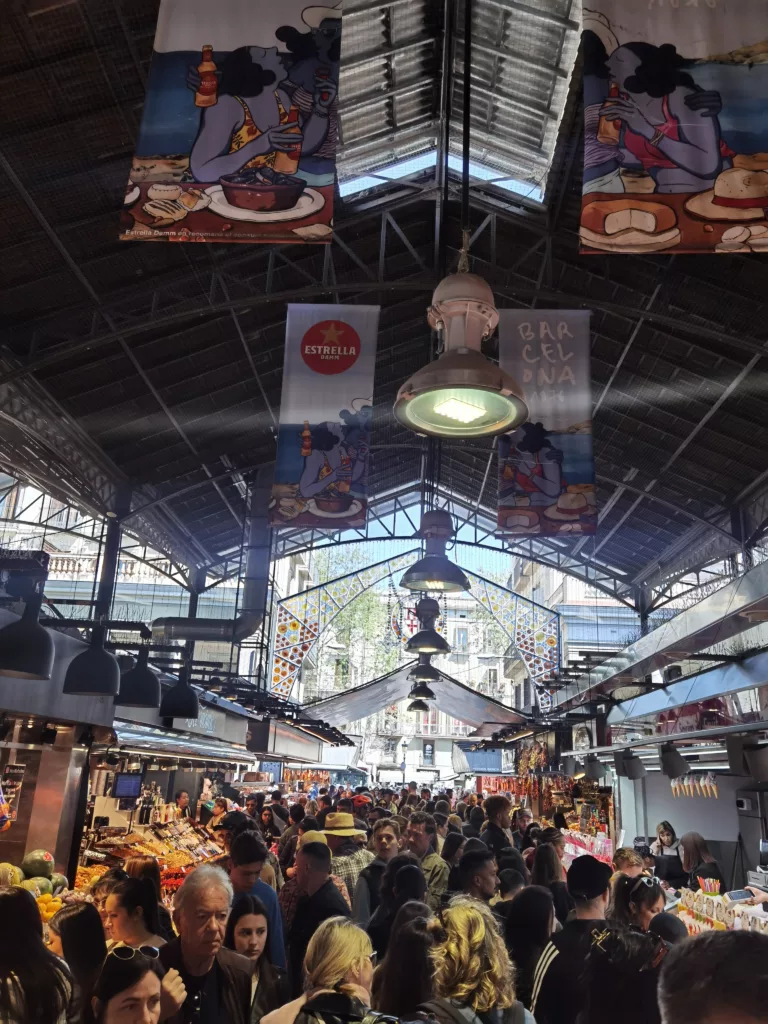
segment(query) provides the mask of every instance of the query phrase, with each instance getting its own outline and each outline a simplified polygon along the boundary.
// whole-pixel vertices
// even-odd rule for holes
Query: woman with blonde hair
[[[442,913],[443,939],[430,952],[434,973],[434,998],[419,1008],[433,1015],[440,1024],[535,1024],[534,1018],[516,998],[513,981],[514,973],[506,948],[490,908],[477,900],[457,896]]]
[[[368,934],[347,918],[338,916],[325,920],[314,933],[309,943],[304,960],[304,994],[262,1018],[261,1024],[315,1024],[320,1020],[328,1024],[362,1021],[370,1011],[372,978],[375,956]]]

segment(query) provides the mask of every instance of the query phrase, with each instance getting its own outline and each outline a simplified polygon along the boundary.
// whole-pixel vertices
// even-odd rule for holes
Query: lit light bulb
[[[440,590],[444,589],[444,582],[439,580],[426,580],[424,586],[427,590]]]
[[[470,403],[453,397],[452,397],[434,406],[434,411],[440,415],[464,424],[473,422],[484,416],[486,412],[485,408]]]

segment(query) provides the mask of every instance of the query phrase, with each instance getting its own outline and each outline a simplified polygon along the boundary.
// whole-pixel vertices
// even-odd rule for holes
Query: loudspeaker
[[[744,745],[745,741],[743,736],[733,735],[726,737],[726,748],[728,759],[729,769],[733,774],[740,775],[748,775],[749,772],[746,766],[744,751]]]
[[[749,772],[754,779],[761,782],[768,781],[768,746],[763,747],[744,747],[744,756]]]

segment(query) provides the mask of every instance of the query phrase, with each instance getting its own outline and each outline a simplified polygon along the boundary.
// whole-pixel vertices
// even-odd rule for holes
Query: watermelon
[[[54,872],[51,877],[52,891],[55,893],[61,890],[68,888],[68,880],[66,876],[60,873]]]
[[[25,855],[22,861],[21,868],[26,878],[30,878],[43,877],[50,880],[54,870],[54,857],[47,851],[39,849],[30,852]]]
[[[35,884],[41,895],[46,894],[52,894],[53,890],[53,887],[50,879],[45,877],[39,876],[41,877],[34,877],[28,880],[31,883]]]
[[[32,893],[32,895],[36,897],[42,894],[41,893],[37,885],[37,880],[33,879],[26,879],[20,883],[20,887]]]
[[[9,863],[5,862],[0,864],[0,885],[5,886],[10,886],[17,885],[23,881],[24,877],[23,873],[21,869]]]

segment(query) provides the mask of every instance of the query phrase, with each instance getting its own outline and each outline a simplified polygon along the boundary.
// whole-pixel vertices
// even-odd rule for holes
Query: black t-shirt
[[[215,962],[210,971],[202,976],[191,975],[182,968],[180,973],[187,991],[187,997],[181,1009],[183,1024],[229,1024],[221,998],[221,980],[218,967]]]

